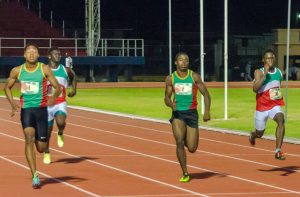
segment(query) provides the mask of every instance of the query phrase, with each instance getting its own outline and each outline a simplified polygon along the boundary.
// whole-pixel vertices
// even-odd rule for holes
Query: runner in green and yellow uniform
[[[179,52],[175,57],[176,71],[171,75],[166,77],[165,99],[165,103],[168,107],[172,108],[172,116],[170,120],[172,125],[172,129],[176,142],[176,153],[183,172],[183,175],[179,182],[187,182],[191,179],[187,170],[186,157],[186,153],[184,147],[186,146],[189,152],[193,153],[197,150],[199,134],[198,125],[197,98],[197,92],[199,91],[204,96],[205,110],[203,117],[203,120],[206,121],[210,120],[210,97],[209,93],[200,76],[196,73],[188,69],[189,63],[189,58],[187,54],[183,52]],[[174,96],[172,101],[172,95]]]
[[[25,63],[12,69],[6,83],[4,91],[5,91],[7,98],[11,105],[12,109],[11,116],[13,116],[20,108],[13,98],[12,92],[11,90],[17,80],[21,83],[21,95],[20,99],[21,109],[21,121],[25,138],[25,153],[28,164],[32,174],[32,185],[35,189],[40,187],[40,182],[36,168],[36,157],[34,147],[34,143],[38,152],[43,153],[47,147],[47,126],[48,121],[47,106],[54,105],[55,99],[60,93],[59,85],[50,68],[42,63],[38,61],[39,55],[38,46],[32,42],[26,45],[24,52]],[[47,90],[47,79],[56,90],[53,98],[47,100],[46,94]]]

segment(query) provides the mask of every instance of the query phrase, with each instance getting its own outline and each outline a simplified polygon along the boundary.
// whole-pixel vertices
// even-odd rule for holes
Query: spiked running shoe
[[[179,181],[183,183],[186,183],[190,181],[190,177],[188,173],[184,173],[182,177],[181,177]]]
[[[57,137],[57,141],[58,147],[63,147],[64,145],[64,135],[63,134],[61,135],[58,134]]]
[[[51,157],[50,153],[44,153],[44,157],[43,160],[44,164],[50,164],[51,162]]]
[[[40,181],[39,177],[37,172],[35,172],[35,173],[32,180],[32,185],[33,189],[39,189],[41,184]]]
[[[285,160],[287,158],[283,155],[285,154],[281,151],[279,151],[275,153],[275,159],[281,160]]]
[[[252,146],[255,146],[255,139],[254,132],[251,132],[249,136],[249,141]]]

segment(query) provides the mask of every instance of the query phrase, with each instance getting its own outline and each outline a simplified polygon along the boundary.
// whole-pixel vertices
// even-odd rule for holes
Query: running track
[[[300,150],[299,145],[289,144],[284,144],[284,149],[287,154],[287,161],[276,161],[273,154],[275,142],[268,140],[258,140],[256,148],[249,146],[247,137],[210,131],[200,130],[200,146],[195,154],[187,154],[189,167],[192,179],[189,184],[179,183],[181,171],[175,155],[174,141],[169,124],[123,117],[75,109],[69,109],[68,123],[65,133],[65,145],[62,149],[56,146],[56,133],[53,133],[51,142],[52,164],[46,165],[42,163],[42,154],[37,154],[37,165],[42,183],[42,188],[38,190],[31,189],[31,180],[24,153],[24,142],[19,119],[19,114],[12,118],[9,117],[10,107],[6,99],[0,98],[0,159],[1,173],[0,196],[97,196],[164,197],[201,196],[276,196],[300,196]]]

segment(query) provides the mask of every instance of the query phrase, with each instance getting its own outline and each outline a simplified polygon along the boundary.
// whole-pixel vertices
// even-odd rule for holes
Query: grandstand
[[[93,45],[95,48],[89,45],[89,33],[91,29],[87,29],[87,36],[83,38],[66,38],[61,30],[53,27],[52,25],[41,17],[41,14],[37,14],[31,10],[19,1],[9,1],[0,1],[0,55],[1,77],[7,77],[11,67],[23,63],[23,50],[27,42],[36,42],[40,47],[41,61],[46,63],[47,50],[52,46],[59,46],[63,55],[67,53],[73,57],[76,72],[83,77],[85,81],[95,81],[94,75],[95,71],[101,69],[103,73],[107,73],[107,81],[118,81],[118,75],[121,71],[127,74],[126,79],[131,81],[131,72],[132,66],[144,65],[144,39],[98,39],[97,43]],[[90,48],[94,48],[92,54]],[[40,9],[39,13],[43,12]]]

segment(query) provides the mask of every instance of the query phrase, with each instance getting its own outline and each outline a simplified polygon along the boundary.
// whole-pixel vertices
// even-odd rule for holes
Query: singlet
[[[171,78],[172,76],[172,82],[174,95],[174,101],[176,105],[176,109],[180,111],[194,109],[198,108],[197,107],[197,88],[194,81],[192,77],[192,73],[194,73],[190,70],[188,70],[187,75],[183,78],[182,78],[178,75],[176,71],[172,73]]]
[[[281,87],[282,75],[281,71],[277,68],[275,68],[273,73],[269,72],[267,73],[265,80],[264,78],[263,84],[258,90],[256,96],[256,110],[259,111],[264,111],[269,110],[276,106],[283,106],[284,104],[281,91],[280,88]],[[264,68],[260,68],[260,69],[264,74]]]
[[[43,68],[43,63],[37,61],[37,65],[35,70],[31,71],[27,70],[25,64],[22,64],[21,67],[18,77],[18,79],[21,85],[21,94],[20,99],[22,109],[23,108],[44,107],[46,107],[47,97],[46,98],[47,90],[47,80],[44,73]]]
[[[60,64],[56,69],[51,69],[61,88],[61,94],[56,98],[55,103],[56,104],[58,104],[66,101],[66,91],[68,84],[68,75],[66,70],[64,66]],[[48,94],[46,94],[50,97],[53,96],[54,92],[54,89],[48,81],[48,88],[47,86],[48,92]]]

